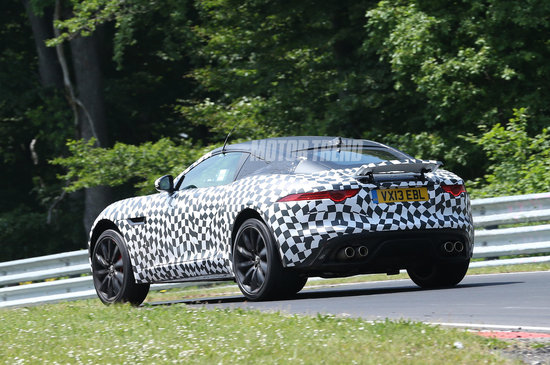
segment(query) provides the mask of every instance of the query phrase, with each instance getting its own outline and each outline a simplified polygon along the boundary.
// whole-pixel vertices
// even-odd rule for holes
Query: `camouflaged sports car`
[[[218,148],[205,155],[175,178],[168,175],[159,178],[155,184],[158,194],[127,199],[108,206],[96,219],[90,234],[89,251],[95,287],[99,297],[104,303],[127,302],[138,304],[145,299],[151,283],[203,280],[235,280],[246,298],[253,300],[291,296],[300,291],[310,276],[337,277],[368,273],[396,274],[404,268],[416,284],[424,288],[455,285],[461,281],[467,271],[473,248],[473,230],[469,198],[462,180],[453,173],[440,169],[441,162],[419,160],[386,145],[366,140],[325,137],[291,137],[252,141]]]

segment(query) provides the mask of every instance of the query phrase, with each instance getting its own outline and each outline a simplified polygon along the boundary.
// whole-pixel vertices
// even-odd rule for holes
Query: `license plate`
[[[407,188],[385,189],[372,190],[371,195],[374,203],[378,204],[379,203],[405,202],[410,201],[426,201],[429,199],[428,192],[426,187],[422,187],[418,188]]]

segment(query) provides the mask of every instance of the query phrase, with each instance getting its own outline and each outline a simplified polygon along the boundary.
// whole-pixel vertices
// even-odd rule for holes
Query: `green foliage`
[[[550,13],[550,6],[532,3],[517,5],[501,2],[490,5],[473,1],[449,5],[431,1],[342,1],[335,3],[309,1],[287,4],[253,0],[220,0],[181,4],[168,2],[162,4],[141,0],[127,3],[110,0],[88,0],[77,6],[74,18],[59,24],[69,34],[92,27],[109,13],[115,24],[114,46],[117,63],[124,57],[117,47],[130,52],[140,44],[149,44],[155,57],[171,60],[188,59],[193,61],[188,73],[198,85],[191,94],[176,96],[179,105],[174,108],[184,118],[180,130],[206,143],[221,140],[226,132],[238,123],[237,136],[252,138],[288,134],[333,134],[395,141],[409,153],[445,160],[447,166],[468,177],[476,177],[488,166],[479,147],[457,138],[459,134],[474,133],[480,124],[491,126],[510,117],[514,105],[527,105],[535,114],[533,120],[535,130],[548,122],[548,111],[543,101],[549,90],[542,76],[549,72],[547,63],[541,61],[549,56],[543,32],[550,24],[536,15]],[[129,101],[112,105],[114,109],[133,104]],[[160,25],[153,31],[146,25],[152,22]],[[123,92],[111,99],[125,98]],[[149,83],[154,79],[142,78]]]
[[[522,5],[520,10],[503,2],[491,6],[474,1],[446,5],[430,1],[383,1],[377,4],[369,1],[328,3],[300,2],[291,6],[265,1],[240,1],[222,0],[200,2],[197,6],[201,22],[195,29],[205,42],[200,52],[205,64],[194,69],[191,75],[210,93],[208,103],[224,108],[244,98],[262,101],[262,123],[278,134],[343,134],[347,136],[434,133],[444,140],[461,144],[467,155],[479,160],[480,150],[457,139],[456,135],[476,131],[479,124],[492,125],[511,116],[508,111],[516,105],[526,105],[538,113],[536,120],[539,126],[546,122],[547,108],[542,104],[549,86],[533,73],[548,74],[548,65],[538,60],[550,56],[540,29],[527,24],[526,20],[537,12],[550,13],[550,7],[532,3]],[[202,112],[218,113],[216,108],[204,109],[199,98],[196,107]],[[501,15],[510,10],[518,10],[521,15],[508,18]],[[547,28],[547,22],[537,21],[537,27]],[[520,49],[528,50],[531,57],[527,60]],[[511,52],[508,42],[518,48]],[[510,27],[517,32],[501,32]]]
[[[261,123],[265,129],[275,134],[341,134],[349,136],[359,136],[364,129],[377,127],[390,122],[391,115],[384,116],[377,109],[380,105],[380,92],[388,85],[384,80],[384,74],[377,62],[360,51],[364,36],[365,13],[372,3],[368,1],[319,2],[314,1],[296,2],[291,5],[265,1],[243,1],[222,0],[198,2],[197,7],[202,22],[195,29],[205,42],[199,53],[205,64],[195,68],[191,74],[209,94],[209,102],[224,108],[236,105],[243,99],[254,100],[261,104]],[[199,99],[196,107],[202,112],[209,111],[215,114],[219,108],[202,109],[204,102]]]
[[[231,143],[233,143],[236,136],[241,136],[250,139],[255,139],[271,137],[277,135],[278,130],[274,130],[269,128],[263,112],[266,107],[266,103],[264,99],[258,97],[253,99],[243,97],[228,105],[213,102],[207,98],[200,103],[192,104],[187,103],[176,107],[183,115],[197,127],[207,127],[210,133],[211,139],[217,137],[218,140],[223,140],[227,134],[235,127]]]
[[[129,182],[133,182],[136,189],[142,194],[154,192],[153,182],[158,177],[168,174],[177,175],[183,171],[185,167],[193,162],[205,152],[205,148],[194,148],[189,141],[184,141],[179,145],[165,138],[154,143],[147,142],[137,146],[118,142],[111,148],[94,148],[95,140],[70,140],[67,144],[70,153],[69,157],[60,157],[50,161],[54,164],[63,166],[68,172],[60,178],[69,182],[66,191],[71,192],[79,189],[103,185],[116,186]]]
[[[120,0],[92,0],[80,1],[72,0],[73,16],[67,19],[56,21],[55,25],[61,32],[61,36],[47,41],[46,44],[51,47],[78,36],[89,36],[105,23],[113,22],[115,31],[113,37],[113,58],[119,70],[123,67],[126,50],[130,47],[136,46],[144,40],[139,36],[147,33],[157,39],[147,45],[154,56],[169,61],[180,61],[194,41],[194,37],[191,30],[193,8],[192,1],[170,0],[157,1],[143,0],[124,1]],[[158,26],[150,27],[151,23]]]
[[[152,191],[152,179],[166,173],[177,173],[205,150],[201,146],[222,142],[228,132],[237,125],[231,141],[282,135],[337,135],[378,140],[396,146],[416,157],[442,159],[446,167],[471,180],[486,175],[476,183],[483,195],[531,192],[549,189],[546,167],[550,110],[547,104],[550,49],[550,1],[445,2],[429,0],[363,0],[275,2],[266,0],[130,0],[63,0],[63,14],[74,14],[56,23],[63,33],[49,45],[96,32],[102,45],[100,55],[109,140],[121,142],[110,149],[96,149],[84,142],[70,142],[68,154],[65,140],[76,137],[70,109],[61,93],[41,88],[31,30],[21,0],[7,0],[0,2],[0,122],[0,165],[4,178],[0,181],[1,219],[15,229],[5,229],[0,243],[24,240],[31,247],[39,247],[40,237],[62,237],[57,226],[79,224],[81,214],[60,203],[52,208],[68,178],[70,191],[104,184],[123,187],[125,196],[132,194],[130,185],[144,193]],[[55,0],[29,0],[36,14],[51,20]],[[17,235],[30,229],[27,222],[34,222],[40,235]],[[529,109],[529,118],[511,112],[517,105]],[[188,135],[197,145],[185,141],[174,143],[180,135]],[[63,242],[78,242],[81,237],[66,235]],[[53,238],[48,238],[42,246],[53,247]],[[54,167],[47,160],[64,155],[69,157],[56,159]],[[49,211],[54,220],[44,224]],[[481,125],[484,135],[474,138]],[[470,140],[461,139],[458,135],[469,135]],[[64,168],[68,172],[56,179]]]
[[[482,147],[491,163],[484,180],[478,179],[476,183],[479,188],[473,192],[477,196],[502,196],[528,193],[547,192],[550,188],[550,134],[548,128],[543,128],[542,132],[532,137],[526,132],[529,116],[526,108],[514,109],[514,117],[510,119],[506,126],[497,124],[490,128],[482,126],[482,135],[478,137],[470,135],[465,139]]]
[[[82,223],[82,205],[81,196],[77,194],[69,197],[59,203],[58,210],[52,212],[49,218],[48,213],[43,207],[22,204],[8,211],[0,212],[0,242],[2,246],[0,253],[0,262],[68,251],[86,248],[85,234]]]
[[[55,176],[61,171],[47,163],[49,158],[63,153],[66,139],[74,137],[73,120],[62,93],[40,87],[35,47],[22,1],[8,0],[0,2],[0,45],[0,120],[0,197],[2,201],[0,208],[0,261],[29,257],[81,248],[85,246],[84,231],[82,224],[82,205],[80,201],[71,197],[57,203],[55,207],[50,209],[61,192],[62,183]],[[51,1],[42,1],[42,6]]]
[[[167,62],[191,60],[186,73],[181,68],[171,75],[171,79],[191,76],[196,83],[193,92],[176,94],[171,101],[179,100],[174,108],[185,119],[164,115],[181,123],[179,130],[207,143],[222,139],[224,134],[238,123],[237,135],[251,138],[287,134],[335,134],[353,137],[379,136],[386,141],[395,141],[409,153],[446,160],[448,166],[469,177],[475,177],[486,168],[480,148],[457,138],[458,134],[474,133],[481,124],[491,126],[510,117],[512,107],[525,104],[534,114],[532,130],[545,126],[549,120],[544,98],[550,91],[542,76],[550,72],[545,61],[550,55],[544,34],[550,30],[550,24],[544,14],[550,14],[550,5],[529,2],[521,5],[504,2],[487,4],[472,0],[456,4],[412,0],[390,1],[342,1],[335,3],[311,1],[283,4],[260,0],[215,0],[192,3],[174,1],[162,2],[150,1],[86,0],[75,4],[75,16],[58,24],[65,32],[65,37],[96,29],[98,24],[111,20],[116,28],[113,36],[114,58],[120,66],[132,67],[130,62],[124,63],[124,52],[133,55],[140,45],[148,45],[150,54]],[[160,84],[162,69],[156,77],[148,70],[123,81],[124,88],[113,82],[114,95],[108,99],[125,101],[111,105],[114,110],[133,103],[125,99],[132,86],[147,85],[148,91]],[[136,113],[129,107],[126,115]],[[136,125],[134,120],[123,125]],[[471,167],[472,161],[482,166]]]
[[[450,144],[448,140],[435,133],[422,132],[415,134],[411,133],[399,134],[388,134],[384,136],[380,136],[377,140],[382,140],[387,144],[406,152],[416,158],[427,159],[436,159],[442,161],[446,168],[454,171],[462,165],[466,165],[467,161],[467,152],[457,144]]]
[[[74,35],[90,36],[96,30],[99,25],[111,20],[116,19],[116,14],[123,8],[124,1],[118,0],[90,0],[86,1],[71,1],[74,14],[73,17],[67,20],[59,20],[54,23],[55,27],[66,30],[59,38],[48,41],[46,45],[54,46],[69,38]]]
[[[512,115],[509,111],[517,105],[524,105],[535,114],[534,124],[541,127],[549,124],[548,109],[544,101],[550,86],[541,76],[550,73],[550,66],[544,61],[550,54],[546,35],[550,28],[550,2],[494,2],[486,3],[473,0],[456,3],[445,3],[430,1],[405,0],[401,1],[382,1],[373,9],[367,12],[368,22],[366,28],[370,35],[364,47],[375,49],[381,61],[390,65],[394,88],[425,104],[422,114],[426,127],[445,126],[448,131],[473,132],[478,124],[492,125]]]

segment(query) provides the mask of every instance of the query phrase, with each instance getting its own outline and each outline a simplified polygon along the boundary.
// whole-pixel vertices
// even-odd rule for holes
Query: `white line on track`
[[[428,322],[424,322],[425,324],[434,325],[438,325],[448,327],[455,327],[473,329],[500,330],[516,331],[518,330],[540,332],[550,333],[550,327],[527,326],[515,325],[509,325],[484,324],[476,323]],[[312,285],[304,289],[310,288],[313,289],[318,288],[334,286],[356,285],[365,284],[380,284],[389,282],[404,281],[410,281],[410,279],[389,279],[391,280],[357,282],[353,283],[346,283],[318,285]],[[471,274],[470,277],[483,276],[496,276],[526,274],[550,273],[547,269],[543,271],[517,272],[503,273],[479,274]]]
[[[467,277],[486,276],[499,276],[508,275],[527,274],[535,274],[546,273],[550,273],[550,270],[542,270],[540,271],[521,271],[515,272],[501,273],[497,273],[477,274],[467,274],[466,278]]]

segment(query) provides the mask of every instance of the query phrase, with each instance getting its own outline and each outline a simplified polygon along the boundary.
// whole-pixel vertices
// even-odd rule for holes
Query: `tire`
[[[297,293],[302,290],[308,280],[308,276],[302,276],[298,274],[291,271],[285,270],[283,274],[283,278],[281,281],[281,283],[285,284],[280,287],[277,296],[281,298],[288,298],[293,296]]]
[[[233,267],[236,281],[242,293],[248,300],[255,301],[279,298],[293,295],[303,288],[308,278],[283,268],[273,237],[265,223],[255,218],[250,218],[241,225],[237,232],[233,249]]]
[[[440,262],[434,263],[426,263],[406,269],[409,276],[415,284],[422,288],[452,287],[457,285],[465,276],[469,266],[470,261],[469,259],[464,261],[458,262],[444,263]]]
[[[137,284],[135,280],[128,252],[124,243],[124,239],[117,231],[109,229],[103,232],[98,239],[93,251],[91,259],[93,279],[96,292],[100,300],[105,304],[123,303],[128,302],[135,306],[141,304],[147,295],[149,290],[149,284]]]

